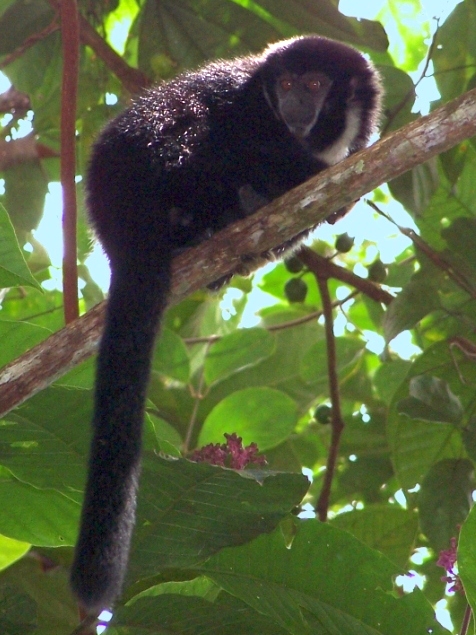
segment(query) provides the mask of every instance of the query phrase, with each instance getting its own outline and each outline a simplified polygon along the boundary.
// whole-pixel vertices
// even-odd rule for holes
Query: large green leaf
[[[222,592],[214,602],[198,597],[189,597],[171,593],[158,595],[157,597],[143,597],[116,611],[111,624],[117,635],[147,635],[165,633],[173,635],[285,635],[287,631],[278,627],[273,620],[257,612],[239,599]]]
[[[363,543],[383,553],[393,562],[402,567],[406,565],[412,552],[418,530],[418,517],[414,511],[403,509],[397,506],[381,505],[369,505],[363,509],[339,514],[331,521],[332,525],[350,532]]]
[[[66,492],[71,489],[80,491],[83,487],[85,464],[89,435],[89,424],[92,408],[91,391],[64,387],[50,387],[33,397],[8,415],[8,419],[2,421],[0,427],[0,463],[8,468],[19,480],[41,488],[51,488]]]
[[[411,488],[421,481],[432,465],[442,459],[449,458],[459,459],[464,455],[464,451],[461,432],[458,426],[453,423],[436,423],[411,418],[398,412],[399,404],[408,397],[412,380],[417,377],[428,376],[430,380],[419,381],[420,385],[424,387],[427,381],[429,387],[443,387],[443,391],[437,399],[438,391],[432,395],[432,391],[425,390],[425,398],[434,404],[439,402],[436,411],[451,412],[453,417],[459,411],[458,400],[465,411],[472,405],[474,398],[474,387],[470,384],[461,382],[449,344],[442,340],[429,348],[413,362],[410,370],[395,394],[388,413],[387,430],[393,465],[400,485],[405,488]],[[466,360],[467,366],[464,366],[464,374],[472,377],[476,368],[475,364]],[[427,414],[432,409],[420,401],[420,405]],[[451,392],[457,401],[450,397]],[[440,413],[436,418],[443,419]],[[439,382],[434,381],[437,374]],[[464,364],[459,363],[460,370]]]
[[[79,504],[68,497],[54,490],[48,489],[38,489],[3,473],[0,480],[0,509],[8,510],[8,513],[0,513],[0,533],[13,538],[39,546],[48,547],[57,547],[75,544],[80,509]]]
[[[209,385],[225,378],[247,367],[252,366],[271,355],[275,347],[275,338],[267,330],[260,328],[240,329],[230,334],[213,344],[205,360],[204,369],[205,379]]]
[[[169,329],[163,329],[156,347],[153,360],[153,368],[158,372],[181,382],[188,382],[190,375],[190,362],[186,346],[181,338]]]
[[[2,35],[0,39],[0,55],[4,55],[12,52],[23,44],[28,38],[44,29],[54,19],[54,13],[49,3],[43,0],[36,0],[32,2],[29,0],[17,0],[5,10],[0,17],[0,32]]]
[[[132,575],[139,577],[153,574],[163,567],[187,567],[203,560],[223,547],[242,544],[263,533],[272,531],[281,519],[300,503],[309,485],[307,478],[300,474],[273,473],[262,470],[248,470],[241,472],[202,463],[195,463],[181,459],[164,459],[147,454],[144,461],[139,498],[137,527],[132,549],[131,562]]]
[[[401,635],[403,623],[406,635],[423,635],[429,632],[435,634],[444,632],[436,621],[432,607],[418,590],[409,595],[399,598],[392,594],[393,577],[401,571],[382,555],[365,546],[348,533],[315,520],[300,521],[292,545],[287,545],[280,530],[264,536],[243,547],[223,550],[197,569],[207,575],[229,593],[238,597],[258,612],[271,618],[282,628],[293,634],[346,635]]]
[[[66,566],[54,566],[54,560],[42,554],[31,554],[36,556],[21,559],[3,573],[0,589],[3,610],[0,619],[0,632],[15,635],[63,635],[67,633],[71,633],[78,621],[77,604],[72,596],[68,582],[68,570]],[[12,599],[7,596],[9,601],[5,602],[5,593],[14,590]],[[53,550],[50,554],[55,557]]]
[[[431,546],[437,551],[448,548],[451,537],[456,535],[460,524],[464,521],[472,505],[471,495],[474,488],[473,475],[474,465],[467,459],[446,459],[437,463],[430,469],[422,483],[418,498],[421,528],[429,540]]]
[[[244,389],[231,394],[215,406],[206,419],[200,432],[198,445],[202,446],[211,443],[222,442],[224,433],[235,433],[242,438],[245,445],[255,442],[261,451],[276,446],[290,435],[297,423],[297,411],[295,402],[284,393],[271,388],[263,387]]]
[[[460,399],[454,395],[446,382],[438,378],[427,375],[420,375],[411,379],[409,385],[410,396],[398,402],[397,405],[398,412],[406,415],[414,419],[425,421],[457,424],[461,422],[464,411]]]
[[[363,341],[354,338],[346,337],[340,337],[335,339],[336,347],[336,357],[337,369],[339,373],[340,380],[343,381],[355,371],[357,366],[364,351],[365,345]],[[306,353],[303,357],[302,364],[302,375],[305,380],[311,382],[328,382],[327,354],[327,347],[325,341],[319,341],[314,344]]]
[[[438,46],[434,49],[432,58],[435,65],[435,78],[442,98],[447,101],[459,95],[466,88],[466,83],[474,71],[471,67],[472,60],[476,52],[476,43],[474,35],[476,27],[476,14],[473,2],[462,2],[456,4],[454,10],[438,31]]]
[[[418,272],[390,304],[385,315],[384,324],[385,339],[388,343],[397,335],[403,331],[416,326],[417,322],[434,310],[439,308],[440,304],[437,292],[428,276],[420,272]]]

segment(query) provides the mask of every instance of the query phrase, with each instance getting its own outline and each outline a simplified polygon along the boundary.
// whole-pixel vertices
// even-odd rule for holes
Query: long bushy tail
[[[71,585],[82,606],[92,614],[110,606],[120,593],[126,571],[132,533],[135,521],[136,494],[140,468],[141,441],[145,399],[150,370],[150,361],[158,324],[165,308],[170,282],[170,260],[165,253],[163,263],[142,263],[139,256],[113,270],[104,330],[98,356],[92,443],[89,464],[89,471],[83,507],[80,531],[71,576]]]

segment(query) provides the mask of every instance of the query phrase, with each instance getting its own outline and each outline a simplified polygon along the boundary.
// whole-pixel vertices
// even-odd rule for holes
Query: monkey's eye
[[[280,81],[280,85],[282,90],[286,92],[290,91],[292,89],[293,85],[293,83],[291,79],[289,78],[282,78]]]
[[[312,91],[313,93],[318,91],[321,85],[321,83],[320,81],[316,79],[312,79],[307,82],[307,86],[311,93]]]

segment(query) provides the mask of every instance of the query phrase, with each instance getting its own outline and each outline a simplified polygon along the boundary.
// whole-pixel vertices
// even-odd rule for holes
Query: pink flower
[[[457,541],[455,537],[452,537],[450,541],[450,548],[447,550],[442,550],[436,564],[446,570],[447,575],[442,577],[441,580],[452,585],[448,589],[449,592],[463,591],[463,586],[458,574],[455,569],[457,558]]]
[[[221,445],[219,444],[209,444],[193,452],[190,457],[191,461],[202,462],[206,462],[213,465],[228,467],[233,469],[240,470],[251,464],[262,465],[266,465],[266,458],[263,456],[258,456],[258,447],[256,443],[251,443],[249,446],[243,447],[242,442],[242,438],[237,436],[236,433],[229,434],[225,433],[226,443]]]

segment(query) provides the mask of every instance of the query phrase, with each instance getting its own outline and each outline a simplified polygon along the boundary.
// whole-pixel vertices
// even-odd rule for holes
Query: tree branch
[[[329,450],[323,484],[316,506],[316,511],[319,519],[324,523],[327,519],[330,500],[332,483],[336,468],[341,435],[344,428],[344,424],[341,411],[341,404],[337,366],[337,355],[334,331],[333,308],[328,285],[329,277],[328,272],[324,271],[318,265],[311,268],[315,277],[321,297],[325,322],[325,329],[327,356],[327,366],[330,398],[332,407],[332,418],[331,423],[332,429],[331,442]],[[304,247],[297,253],[300,258],[305,257],[308,248]]]
[[[76,0],[63,0],[60,5],[62,50],[63,56],[62,84],[61,93],[61,133],[60,137],[61,151],[61,181],[63,197],[63,214],[62,218],[63,240],[63,290],[65,323],[69,323],[79,316],[78,297],[77,244],[76,232],[77,212],[75,173],[76,163],[76,114],[79,62],[79,30],[78,9]]]
[[[204,243],[181,254],[174,261],[174,281],[170,301],[176,303],[192,292],[234,271],[242,263],[242,254],[259,254],[286,241],[305,229],[321,222],[332,213],[353,202],[374,188],[476,134],[476,88],[387,137],[370,148],[355,154],[266,206],[253,215],[223,230]],[[99,338],[103,319],[104,304],[101,304],[4,368],[0,373],[0,416],[50,384],[92,354]]]
[[[319,270],[321,274],[329,279],[333,278],[353,287],[376,302],[383,304],[387,306],[392,302],[393,296],[371,280],[363,278],[348,270],[334,263],[328,259],[309,249],[302,248],[297,254],[299,258],[307,267],[313,271]]]
[[[116,76],[121,82],[125,89],[132,94],[137,94],[145,87],[150,85],[150,80],[143,72],[136,68],[129,66],[121,56],[104,40],[83,15],[79,14],[79,23],[80,39],[83,44],[90,47],[95,53]],[[60,11],[61,3],[59,0],[48,0],[49,3],[56,12]]]
[[[128,92],[132,94],[136,94],[142,91],[146,87],[150,85],[150,80],[143,72],[136,68],[129,66],[125,61],[96,31],[86,19],[80,14],[80,38],[82,43],[90,47],[96,54],[117,77]]]

